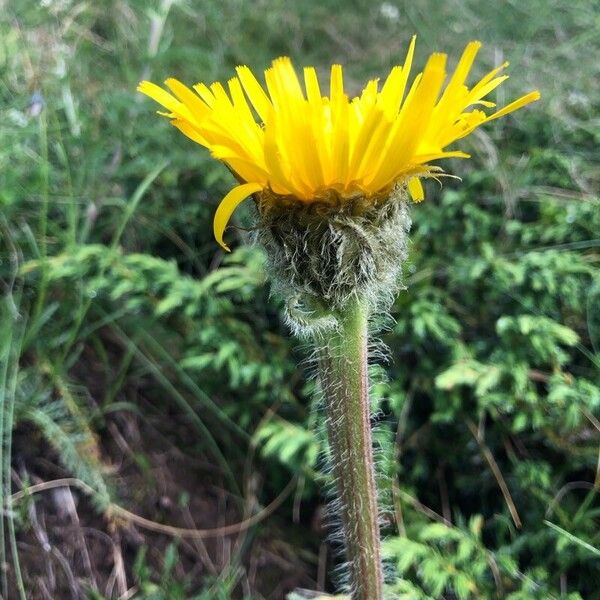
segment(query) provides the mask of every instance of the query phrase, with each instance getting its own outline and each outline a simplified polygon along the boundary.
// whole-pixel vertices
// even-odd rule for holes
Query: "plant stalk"
[[[318,334],[316,340],[319,351],[319,378],[326,406],[329,442],[338,497],[346,553],[349,569],[351,596],[352,600],[382,600],[383,584],[375,475],[370,418],[367,345],[368,341],[368,311],[366,303],[357,298],[349,301],[342,311],[337,312],[339,325],[337,329]]]

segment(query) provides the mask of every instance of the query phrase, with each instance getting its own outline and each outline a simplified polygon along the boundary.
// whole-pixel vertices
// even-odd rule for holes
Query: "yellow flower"
[[[532,91],[489,115],[476,106],[493,109],[495,103],[483,99],[508,78],[500,72],[509,64],[498,66],[470,88],[465,83],[481,43],[474,40],[468,44],[446,86],[446,54],[436,53],[431,55],[423,71],[407,87],[415,46],[413,36],[404,64],[393,68],[381,87],[377,78],[369,81],[359,96],[349,99],[344,90],[342,66],[331,66],[329,95],[323,95],[313,66],[304,68],[304,90],[289,57],[277,58],[265,72],[266,91],[247,66],[237,67],[237,76],[228,81],[229,94],[220,83],[193,85],[193,91],[176,79],[166,79],[165,84],[171,93],[148,81],[141,82],[137,89],[162,105],[169,112],[159,112],[188,137],[209,149],[213,156],[227,164],[241,183],[227,194],[216,211],[214,223],[215,238],[226,249],[223,232],[235,208],[249,195],[268,190],[270,197],[289,196],[308,203],[329,198],[334,194],[342,200],[360,195],[364,197],[380,196],[398,184],[406,184],[414,201],[421,201],[424,196],[420,179],[440,172],[429,162],[446,157],[470,157],[465,152],[445,150],[448,146],[484,123],[501,117],[540,98],[539,91]]]

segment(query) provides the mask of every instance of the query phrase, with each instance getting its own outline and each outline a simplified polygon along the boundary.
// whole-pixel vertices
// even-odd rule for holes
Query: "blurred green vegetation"
[[[388,383],[377,385],[383,492],[389,497],[386,550],[390,588],[399,599],[600,599],[600,379],[600,213],[597,150],[600,139],[600,19],[593,0],[480,3],[473,0],[369,2],[364,1],[204,0],[0,0],[0,282],[2,286],[0,373],[3,520],[0,541],[3,598],[280,599],[296,587],[333,589],[335,560],[322,524],[321,417],[310,405],[313,384],[302,361],[308,354],[280,323],[278,299],[270,297],[261,252],[242,243],[249,216],[239,211],[237,250],[225,257],[212,238],[212,211],[233,181],[225,168],[154,115],[155,105],[134,92],[138,80],[177,77],[188,83],[227,79],[241,62],[261,71],[276,55],[289,54],[299,65],[345,63],[350,90],[402,60],[411,34],[418,33],[418,65],[431,50],[448,51],[454,60],[468,39],[480,38],[485,44],[475,69],[479,74],[508,58],[512,77],[497,95],[499,103],[538,87],[543,100],[459,144],[475,158],[445,165],[464,180],[428,186],[426,202],[416,207],[406,285],[393,310],[394,324],[381,335],[389,350]],[[267,507],[254,527],[201,540],[155,531],[115,510],[117,505],[159,524],[202,530],[237,523]],[[72,487],[44,487],[43,483],[67,477]],[[37,494],[9,498],[36,484]]]

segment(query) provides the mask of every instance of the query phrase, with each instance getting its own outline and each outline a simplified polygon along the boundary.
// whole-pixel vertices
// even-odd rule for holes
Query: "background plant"
[[[95,491],[82,494],[81,487],[49,489],[14,503],[0,529],[5,597],[58,597],[279,598],[295,587],[317,589],[333,566],[320,524],[319,461],[323,432],[309,401],[313,384],[296,364],[305,353],[286,337],[277,300],[269,297],[260,253],[242,246],[226,259],[214,245],[210,225],[215,205],[230,184],[229,174],[157,120],[132,90],[141,78],[224,79],[239,62],[259,70],[278,54],[290,54],[298,64],[346,63],[355,90],[372,72],[386,73],[416,31],[422,56],[443,47],[456,57],[467,38],[485,41],[481,70],[508,57],[519,71],[519,89],[540,88],[545,101],[472,138],[475,160],[453,166],[464,182],[431,189],[415,216],[406,286],[393,309],[395,324],[383,337],[390,350],[387,385],[380,387],[380,433],[391,501],[387,546],[390,585],[405,598],[593,598],[600,583],[598,553],[599,340],[600,322],[598,168],[598,24],[592,2],[562,3],[388,2],[242,2],[109,0],[91,4],[67,0],[10,2],[0,0],[0,205],[2,306],[1,351],[3,498],[43,481],[73,476]],[[110,516],[113,503],[160,523],[200,529],[238,522],[278,497],[295,475],[295,485],[283,506],[257,526],[233,536],[179,541]]]

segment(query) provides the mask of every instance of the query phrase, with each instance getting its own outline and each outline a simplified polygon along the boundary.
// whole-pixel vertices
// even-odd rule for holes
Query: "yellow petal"
[[[305,87],[307,95],[309,102],[317,104],[321,102],[321,98],[322,99],[318,80],[316,72],[314,67],[304,67],[304,75]]]
[[[402,68],[403,72],[405,72],[407,78],[412,66],[416,42],[416,35],[413,35],[410,43],[406,58],[405,57],[405,62]]]
[[[226,163],[237,177],[240,181],[260,183],[265,188],[269,178],[269,174],[262,168],[253,161],[242,156],[236,155],[229,147],[215,146],[211,146],[211,152],[212,156]]]
[[[264,90],[250,69],[246,66],[238,66],[236,71],[244,89],[251,103],[262,121],[265,122],[269,113],[272,108],[272,104]]]
[[[414,177],[408,180],[408,189],[413,201],[418,202],[424,200],[424,190],[420,180],[418,177]]]
[[[469,95],[469,104],[474,103],[475,100],[479,100],[493,91],[498,86],[509,78],[507,75],[503,75],[492,80],[483,85],[478,85],[472,90]]]
[[[532,102],[539,100],[541,97],[540,91],[534,91],[514,101],[508,105],[491,115],[486,118],[486,121],[494,120],[506,115]]]
[[[448,89],[460,86],[464,84],[472,66],[475,58],[481,46],[481,42],[477,41],[471,41],[465,48],[448,86]]]
[[[476,93],[479,88],[485,85],[489,82],[496,77],[497,74],[509,66],[509,62],[507,61],[495,68],[483,77],[476,85],[471,92]]]
[[[344,93],[343,76],[343,71],[342,66],[338,64],[334,64],[331,68],[330,87],[330,97],[331,101],[334,105],[338,103],[340,98]]]
[[[222,109],[231,110],[233,109],[233,104],[231,100],[227,94],[223,85],[219,82],[215,82],[210,85],[210,90],[213,94],[215,98],[215,103],[214,108],[216,109],[218,107]]]
[[[263,189],[262,185],[255,183],[246,183],[233,188],[223,199],[219,205],[215,213],[213,225],[214,236],[216,240],[228,253],[231,249],[226,245],[223,239],[223,235],[226,227],[233,213],[239,204],[250,195]]]
[[[233,78],[228,81],[228,86],[235,110],[238,112],[240,117],[247,123],[255,123],[254,119],[242,90],[242,87],[238,78]]]
[[[211,90],[203,83],[198,83],[193,86],[193,88],[196,92],[208,106],[212,108],[215,102],[215,98]]]
[[[210,113],[210,109],[205,102],[204,102],[186,86],[182,83],[175,79],[171,78],[164,81],[168,88],[179,98],[179,100],[189,108],[194,117],[201,118]]]
[[[170,123],[177,128],[188,137],[197,143],[201,145],[207,147],[211,147],[207,141],[200,133],[197,128],[192,125],[189,121],[182,119],[175,118]]]
[[[416,36],[413,36],[408,49],[403,67],[395,67],[390,74],[386,82],[382,91],[382,96],[386,96],[386,103],[397,113],[403,99],[405,90],[412,65],[416,42]]]
[[[415,164],[420,164],[427,163],[433,160],[437,160],[447,158],[471,158],[471,155],[462,151],[442,151],[426,154],[418,154],[414,156],[410,161]]]
[[[141,81],[137,87],[137,91],[138,91],[148,96],[172,112],[179,112],[181,108],[181,103],[172,95],[154,83],[147,81]]]
[[[300,99],[304,98],[300,83],[296,72],[289,57],[281,57],[273,61],[273,70],[280,82],[281,87],[289,98]]]

